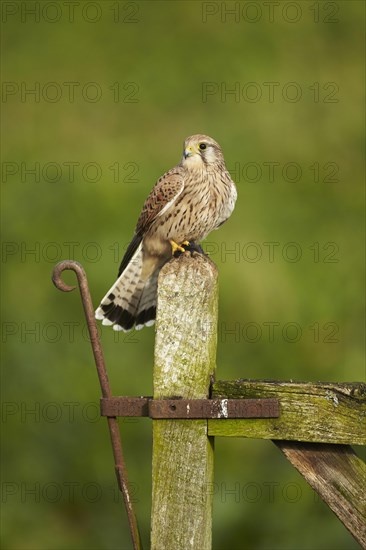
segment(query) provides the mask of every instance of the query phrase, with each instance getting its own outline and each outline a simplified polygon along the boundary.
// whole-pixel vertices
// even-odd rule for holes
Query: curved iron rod
[[[94,310],[85,271],[81,264],[75,261],[66,260],[58,263],[54,268],[52,276],[52,280],[56,288],[64,292],[68,292],[72,291],[77,287],[67,285],[62,279],[62,275],[63,271],[68,270],[74,271],[77,277],[81,297],[90,337],[91,343],[103,398],[107,398],[112,397],[102,349],[94,315]],[[141,545],[136,516],[133,507],[132,501],[129,493],[127,471],[123,453],[120,433],[116,417],[107,417],[113,452],[117,479],[120,491],[122,492],[127,513],[130,531],[134,550],[141,550]]]

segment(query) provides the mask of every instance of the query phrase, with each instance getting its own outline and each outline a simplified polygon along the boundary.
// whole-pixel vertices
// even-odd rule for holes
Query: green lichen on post
[[[165,265],[160,274],[159,280],[154,373],[154,398],[208,398],[211,378],[215,372],[216,356],[218,287],[216,267],[209,259],[201,255],[185,254]],[[151,545],[152,550],[168,549],[181,550],[195,549],[206,550],[211,549],[213,468],[213,439],[207,436],[207,420],[153,420],[153,468],[152,475],[153,487]]]

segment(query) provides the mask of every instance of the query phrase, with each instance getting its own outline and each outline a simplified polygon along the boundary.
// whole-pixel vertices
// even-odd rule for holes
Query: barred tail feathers
[[[142,244],[140,244],[133,256],[117,280],[102,300],[95,313],[96,318],[102,321],[104,325],[113,325],[113,329],[126,331],[131,330],[137,321],[140,329],[146,324],[152,324],[151,322],[155,316],[155,312],[150,304],[150,309],[148,316],[146,311],[141,309],[140,303],[144,295],[149,296],[149,304],[153,303],[152,288],[149,284],[150,276],[146,281],[146,274],[143,275],[143,259]],[[154,272],[151,277],[154,278]]]

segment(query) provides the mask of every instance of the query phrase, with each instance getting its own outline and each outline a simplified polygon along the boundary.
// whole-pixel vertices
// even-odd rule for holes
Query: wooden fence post
[[[214,374],[216,359],[218,286],[216,267],[206,256],[186,253],[164,265],[159,277],[157,322],[155,348],[154,385],[154,398],[170,398],[178,396],[185,398],[208,398],[211,378]],[[207,420],[164,420],[153,420],[152,506],[151,545],[152,550],[183,550],[194,549],[207,550],[211,549],[213,476],[213,439],[207,436]]]

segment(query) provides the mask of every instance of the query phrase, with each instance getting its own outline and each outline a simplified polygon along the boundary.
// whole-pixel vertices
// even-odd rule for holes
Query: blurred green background
[[[211,135],[222,145],[227,165],[239,187],[236,210],[228,223],[209,236],[205,245],[220,270],[220,295],[217,373],[218,379],[257,378],[334,381],[364,380],[363,264],[364,254],[363,221],[363,63],[364,3],[350,0],[337,2],[103,2],[2,2],[2,116],[3,302],[2,327],[3,357],[3,417],[2,530],[4,550],[127,549],[131,547],[124,510],[117,493],[106,423],[98,417],[99,389],[78,293],[63,295],[52,286],[50,277],[54,263],[67,257],[82,262],[87,272],[95,305],[114,281],[120,258],[131,237],[141,206],[157,177],[180,161],[183,138],[197,132]],[[270,442],[239,439],[217,439],[215,456],[214,549],[357,549],[357,543]],[[119,336],[106,326],[100,331],[114,395],[151,395],[154,329]],[[147,419],[121,422],[128,466],[145,548],[149,539],[151,487],[151,424]]]

